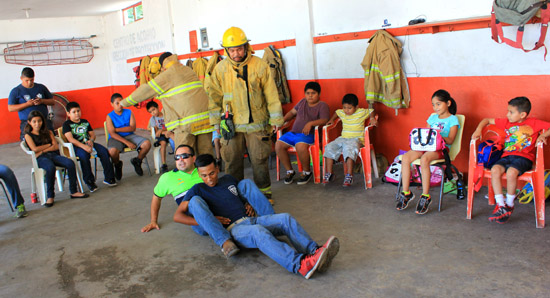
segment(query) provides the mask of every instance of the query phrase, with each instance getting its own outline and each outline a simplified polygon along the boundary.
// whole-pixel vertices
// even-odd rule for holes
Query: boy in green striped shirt
[[[354,94],[346,94],[342,100],[342,109],[338,109],[326,124],[328,126],[333,124],[337,117],[342,121],[342,134],[338,138],[326,145],[324,156],[326,159],[326,172],[323,178],[323,184],[327,184],[335,178],[332,172],[334,163],[342,155],[346,164],[345,175],[343,186],[348,188],[353,182],[353,167],[364,141],[364,131],[366,118],[370,116],[370,125],[376,125],[375,113],[373,109],[358,108],[358,97]]]

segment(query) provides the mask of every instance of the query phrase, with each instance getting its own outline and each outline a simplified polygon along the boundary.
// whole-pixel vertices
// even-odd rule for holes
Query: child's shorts
[[[334,160],[338,160],[342,154],[345,162],[349,157],[354,161],[356,161],[360,149],[362,145],[358,138],[347,138],[339,137],[325,146],[325,150],[324,157],[329,158]]]
[[[493,166],[498,165],[503,166],[506,170],[510,167],[512,167],[518,170],[519,172],[518,176],[521,175],[527,171],[531,170],[533,165],[533,162],[527,158],[521,156],[509,155],[502,158],[496,162]]]
[[[314,134],[304,135],[306,134],[301,133],[287,132],[279,138],[279,141],[281,141],[289,145],[294,147],[297,143],[305,143],[309,145],[313,145],[314,143]]]
[[[135,149],[140,148],[140,147],[143,142],[147,141],[147,139],[133,133],[131,134],[123,137],[127,140],[135,144],[136,144],[137,148]],[[109,138],[107,146],[110,150],[110,148],[115,148],[119,151],[122,152],[127,146],[121,142],[113,138]]]
[[[155,138],[155,144],[157,143],[161,143],[159,142],[163,141],[168,143],[169,141],[169,137],[168,139],[165,135],[161,134],[160,136]]]

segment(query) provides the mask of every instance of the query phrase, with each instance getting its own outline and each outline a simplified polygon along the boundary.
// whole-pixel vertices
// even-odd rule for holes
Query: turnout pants
[[[174,141],[176,147],[182,144],[188,145],[194,148],[197,155],[204,154],[213,154],[212,137],[212,133],[207,133],[198,135],[194,135],[188,132],[183,131],[176,129],[172,131],[174,134]]]
[[[248,151],[253,172],[254,182],[262,192],[269,191],[271,184],[269,170],[268,159],[272,149],[271,135],[265,131],[260,131],[250,133],[236,132],[235,136],[230,140],[221,139],[221,154],[222,158],[225,163],[225,172],[239,180],[244,179],[244,154]]]

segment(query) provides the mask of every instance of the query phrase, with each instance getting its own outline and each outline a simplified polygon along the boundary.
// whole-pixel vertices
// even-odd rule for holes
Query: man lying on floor
[[[290,272],[299,273],[309,279],[315,271],[325,272],[339,249],[339,240],[332,235],[322,248],[315,242],[292,216],[286,213],[254,216],[252,210],[246,206],[252,205],[252,207],[260,201],[270,204],[254,183],[247,183],[248,189],[247,193],[242,193],[238,186],[246,180],[239,182],[233,177],[228,174],[218,178],[219,170],[213,156],[209,154],[204,154],[196,157],[195,164],[203,183],[196,184],[188,191],[174,216],[174,221],[188,225],[198,226],[209,225],[212,221],[211,216],[215,216],[226,227],[236,244],[245,248],[257,248]],[[211,212],[195,213],[192,217],[188,215],[188,205],[190,200],[206,203]],[[279,241],[276,236],[286,235],[292,245]],[[213,239],[216,243],[226,241]],[[257,202],[251,205],[247,202]]]

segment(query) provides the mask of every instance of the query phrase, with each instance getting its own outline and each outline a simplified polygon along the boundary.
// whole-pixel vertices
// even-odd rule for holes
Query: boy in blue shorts
[[[366,118],[370,116],[370,125],[376,125],[375,112],[371,109],[358,108],[358,97],[354,94],[346,94],[342,100],[342,109],[338,109],[327,123],[327,125],[332,125],[337,118],[340,118],[342,122],[342,134],[338,138],[326,145],[324,156],[326,159],[326,172],[323,178],[323,184],[325,185],[334,179],[333,168],[333,163],[341,157],[342,155],[347,166],[343,185],[345,187],[351,186],[353,182],[353,176],[352,176],[354,164],[359,154],[360,149],[364,143],[364,123]]]
[[[514,209],[514,202],[516,194],[517,178],[525,172],[532,169],[535,158],[535,147],[538,142],[545,142],[550,133],[550,123],[533,118],[527,118],[531,109],[531,104],[528,98],[524,97],[516,97],[508,102],[508,107],[507,118],[494,119],[490,118],[483,119],[479,124],[472,136],[474,140],[480,138],[484,127],[489,124],[493,124],[505,131],[506,135],[502,158],[493,165],[491,169],[491,179],[497,205],[496,205],[492,215],[489,217],[489,221],[503,224],[508,221]],[[506,202],[502,191],[502,185],[500,177],[506,172],[507,182],[507,187]],[[546,130],[544,133],[540,134],[541,130]]]
[[[173,150],[175,146],[173,139],[174,134],[166,129],[163,113],[159,109],[158,104],[154,101],[149,101],[146,106],[147,110],[152,116],[149,121],[148,128],[150,130],[155,127],[155,141],[154,146],[156,147],[160,146],[161,161],[162,163],[161,169],[161,173],[164,173],[168,171],[168,168],[166,162],[166,147],[169,142]]]
[[[132,158],[131,162],[134,167],[135,171],[139,176],[143,176],[143,171],[141,167],[142,161],[146,156],[150,149],[151,145],[150,141],[133,133],[136,129],[136,122],[132,111],[124,108],[120,103],[123,99],[122,95],[118,93],[114,93],[111,97],[111,104],[114,110],[108,114],[106,118],[106,126],[109,134],[109,138],[107,146],[114,166],[116,180],[121,180],[122,176],[122,168],[123,164],[118,155],[127,147],[133,149],[137,149],[139,153],[137,157]]]
[[[96,136],[90,123],[85,119],[81,119],[81,108],[77,102],[69,102],[66,107],[68,119],[63,125],[63,133],[66,138],[74,147],[76,156],[79,158],[84,181],[92,193],[98,188],[95,182],[96,178],[92,173],[90,159],[91,155],[95,151],[97,155],[96,158],[99,158],[104,170],[104,179],[103,183],[109,186],[116,186],[113,166],[110,160],[109,153],[105,147],[95,142]]]
[[[314,130],[315,126],[322,126],[330,119],[330,113],[328,105],[324,102],[320,101],[321,86],[316,82],[308,82],[304,88],[305,96],[297,105],[284,116],[285,123],[296,117],[296,119],[291,130],[283,135],[275,144],[275,151],[286,170],[287,174],[284,180],[284,184],[291,184],[295,175],[295,171],[293,170],[287,150],[291,147],[295,147],[299,159],[303,168],[303,172],[298,180],[297,184],[301,185],[306,184],[311,180],[312,174],[310,164],[309,146],[314,144]]]

